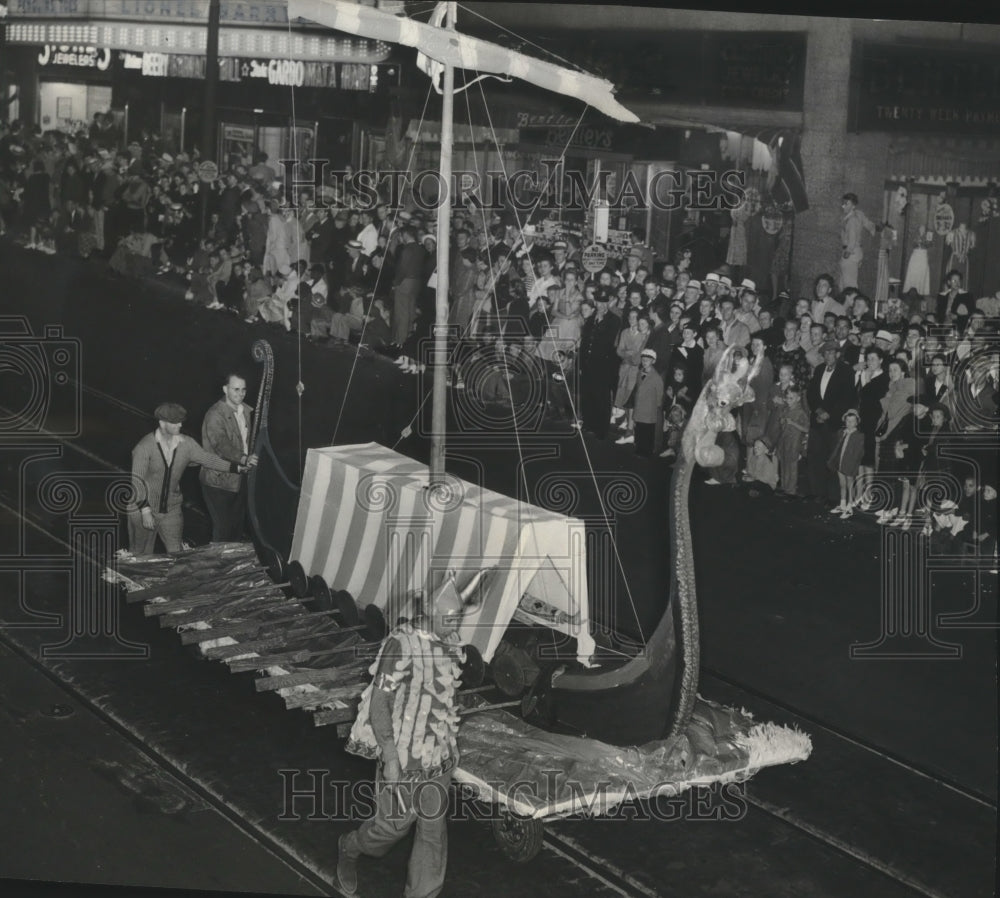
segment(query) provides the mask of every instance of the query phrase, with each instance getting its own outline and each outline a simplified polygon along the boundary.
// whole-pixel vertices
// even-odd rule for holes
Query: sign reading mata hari
[[[852,76],[851,115],[853,130],[953,134],[1000,134],[1000,57],[993,51],[982,52],[967,48],[960,51],[950,51],[934,48],[864,43],[855,47]]]

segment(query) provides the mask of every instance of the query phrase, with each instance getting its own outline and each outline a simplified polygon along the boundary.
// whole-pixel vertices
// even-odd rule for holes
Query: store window
[[[40,85],[39,121],[43,130],[55,129],[71,130],[78,124],[89,125],[95,113],[107,111],[111,104],[111,87],[107,85],[97,85],[82,83],[43,81]]]
[[[961,272],[965,287],[976,297],[994,292],[990,286],[1000,282],[1000,188],[984,179],[947,180],[947,176],[897,179],[886,181],[883,202],[883,220],[892,228],[883,245],[887,272],[885,277],[899,281],[902,295],[915,291],[911,296],[929,297],[940,291],[946,274],[953,269]]]

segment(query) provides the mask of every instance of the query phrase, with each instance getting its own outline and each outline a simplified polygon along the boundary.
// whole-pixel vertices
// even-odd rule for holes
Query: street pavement
[[[641,805],[632,819],[569,821],[551,825],[544,850],[530,865],[513,865],[500,854],[483,819],[453,822],[447,895],[491,898],[508,895],[571,896],[843,896],[983,898],[994,893],[996,736],[995,629],[968,627],[949,635],[963,647],[958,659],[862,662],[850,658],[850,645],[870,640],[879,627],[879,530],[863,522],[835,523],[820,509],[741,489],[714,491],[696,484],[692,505],[702,618],[703,694],[814,733],[815,752],[802,766],[764,770],[746,788],[743,814],[720,820],[716,803],[691,801],[675,821],[645,819]],[[286,814],[288,771],[325,770],[346,789],[371,779],[371,766],[345,754],[331,727],[314,728],[307,714],[286,711],[278,697],[254,693],[250,677],[198,659],[138,608],[114,600],[119,655],[143,649],[139,658],[77,657],[51,650],[70,636],[71,527],[67,507],[36,495],[51,478],[66,474],[80,486],[83,512],[101,508],[103,475],[127,467],[129,448],[150,423],[141,402],[143,372],[134,358],[119,369],[101,360],[99,379],[85,383],[84,432],[63,442],[39,438],[31,448],[0,451],[0,635],[9,649],[0,656],[0,756],[2,760],[0,876],[299,894],[331,893],[336,837],[354,823],[341,805],[329,805],[309,820],[303,798]],[[977,596],[981,624],[996,620],[995,593],[977,592],[968,572],[957,571],[938,590],[936,611],[960,612]],[[362,896],[398,895],[405,875],[406,845],[361,867]],[[77,285],[76,301],[104,285],[97,273],[74,274],[49,257],[52,290]],[[195,476],[185,480],[187,532],[195,543],[208,538]],[[35,260],[15,260],[7,283],[28,287]],[[615,449],[597,448],[595,459],[611,465]],[[199,328],[197,310],[187,309],[190,327]]]

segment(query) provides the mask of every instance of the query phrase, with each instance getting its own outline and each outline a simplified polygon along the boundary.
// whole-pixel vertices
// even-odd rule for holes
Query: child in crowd
[[[763,483],[773,489],[777,486],[779,478],[778,462],[764,438],[760,438],[754,441],[752,452],[748,455],[746,470],[743,476],[744,481],[749,481]]]
[[[838,514],[844,519],[852,515],[854,502],[853,487],[863,455],[864,447],[864,439],[859,429],[860,415],[855,409],[849,409],[843,416],[842,421],[844,426],[840,432],[836,445],[828,460],[828,467],[837,473],[840,489],[840,503],[832,512]]]
[[[790,495],[797,495],[799,459],[803,457],[809,429],[809,421],[808,416],[802,404],[802,395],[800,387],[794,383],[785,390],[783,406],[781,406],[778,442],[776,447],[780,476],[780,490]]]
[[[687,422],[687,413],[683,405],[673,405],[666,416],[664,431],[664,441],[665,447],[660,457],[671,461],[676,459],[680,451],[682,435]]]

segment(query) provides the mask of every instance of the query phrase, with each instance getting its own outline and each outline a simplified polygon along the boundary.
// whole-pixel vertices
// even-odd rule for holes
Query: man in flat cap
[[[167,552],[181,551],[183,528],[182,497],[179,486],[182,475],[189,465],[201,465],[212,470],[243,475],[256,464],[256,456],[248,454],[245,463],[228,461],[204,450],[198,442],[180,432],[187,413],[181,405],[167,401],[156,408],[154,415],[158,422],[157,429],[141,439],[132,451],[132,480],[134,493],[128,509],[128,526],[130,550],[136,556],[152,554],[158,534]]]

